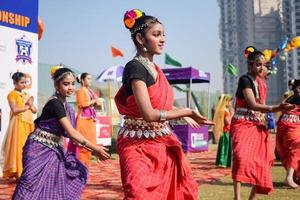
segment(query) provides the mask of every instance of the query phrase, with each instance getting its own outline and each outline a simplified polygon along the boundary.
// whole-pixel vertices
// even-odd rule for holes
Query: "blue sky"
[[[221,43],[218,30],[220,13],[217,0],[187,0],[183,1],[165,0],[53,0],[39,0],[39,14],[42,18],[45,24],[45,31],[42,39],[39,44],[39,63],[56,64],[63,63],[73,67],[81,71],[86,71],[96,75],[100,73],[105,69],[116,64],[126,64],[135,54],[135,49],[130,37],[129,31],[123,26],[123,15],[125,11],[137,8],[143,11],[147,14],[157,17],[165,25],[166,43],[164,51],[181,62],[184,66],[193,66],[204,71],[212,72],[211,91],[222,90],[222,68],[220,60],[220,47]],[[111,44],[123,51],[125,55],[123,58],[112,58],[110,48]],[[163,68],[164,65],[164,54],[155,58],[156,63]]]

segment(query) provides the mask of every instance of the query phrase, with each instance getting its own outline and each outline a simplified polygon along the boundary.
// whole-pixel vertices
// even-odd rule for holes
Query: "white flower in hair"
[[[78,80],[81,80],[81,76],[82,74],[81,73],[77,75]]]

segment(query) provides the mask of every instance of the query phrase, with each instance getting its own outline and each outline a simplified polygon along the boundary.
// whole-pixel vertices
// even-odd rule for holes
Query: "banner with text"
[[[38,83],[37,84],[38,67],[38,0],[0,0],[0,66],[1,70],[0,77],[0,147],[3,141],[9,121],[9,116],[10,110],[7,99],[8,93],[14,89],[13,81],[10,76],[15,72],[19,71],[25,73],[27,78],[27,83],[26,92],[32,95],[35,100],[34,104],[37,105],[37,93]]]

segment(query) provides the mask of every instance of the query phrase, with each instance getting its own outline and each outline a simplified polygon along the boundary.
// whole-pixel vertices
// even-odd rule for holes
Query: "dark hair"
[[[136,39],[136,36],[139,32],[144,38],[145,36],[147,31],[151,28],[156,24],[159,23],[161,24],[161,22],[156,18],[152,16],[147,15],[143,15],[143,16],[137,19],[134,25],[131,29],[129,29],[131,33],[131,37],[136,47],[140,45],[139,44]]]
[[[247,63],[249,64],[253,64],[259,57],[263,56],[264,58],[264,54],[260,51],[256,50],[255,51],[249,54],[247,59]]]
[[[54,73],[53,78],[53,79],[56,83],[61,81],[64,77],[65,78],[66,75],[73,75],[75,77],[74,73],[71,69],[63,67],[64,68],[60,68]]]
[[[82,84],[82,80],[83,80],[89,75],[91,74],[85,72],[76,77],[76,80],[77,82]]]
[[[20,81],[21,79],[21,78],[25,77],[25,74],[21,72],[15,72],[12,76],[13,81],[16,83]]]
[[[292,79],[294,80],[289,80],[288,82],[288,86],[293,90],[295,90],[299,85],[300,87],[300,79]]]

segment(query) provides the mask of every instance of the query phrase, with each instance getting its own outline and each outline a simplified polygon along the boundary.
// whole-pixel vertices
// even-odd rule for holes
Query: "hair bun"
[[[52,79],[54,76],[56,71],[59,69],[63,68],[63,66],[59,65],[57,66],[52,66],[50,72]]]
[[[132,29],[134,26],[136,22],[136,20],[145,15],[145,13],[137,9],[132,9],[134,10],[127,11],[124,15],[124,24],[127,29]]]
[[[251,53],[257,50],[254,46],[249,46],[245,48],[244,53],[244,57],[247,59],[250,53]]]

